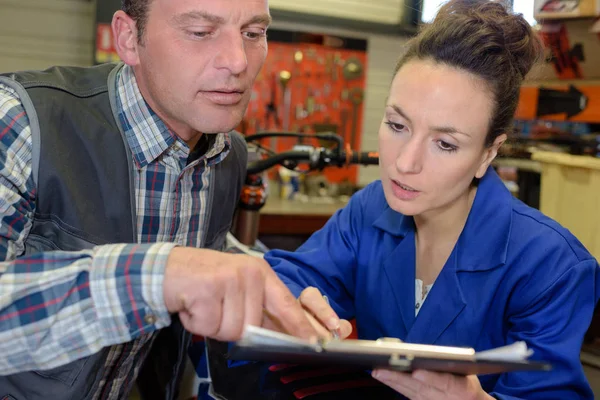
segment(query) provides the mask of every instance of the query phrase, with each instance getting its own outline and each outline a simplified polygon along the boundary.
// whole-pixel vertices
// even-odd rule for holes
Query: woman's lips
[[[392,190],[395,196],[400,199],[406,201],[413,200],[417,198],[422,192],[415,189],[396,180],[392,180]]]

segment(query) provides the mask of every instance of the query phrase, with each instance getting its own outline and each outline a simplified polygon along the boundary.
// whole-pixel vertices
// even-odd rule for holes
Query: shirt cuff
[[[94,247],[90,279],[90,290],[100,326],[104,331],[103,340],[105,346],[129,341],[143,334],[168,326],[171,320],[163,298],[163,282],[167,260],[171,250],[177,245],[170,243],[156,243],[152,244],[113,244]]]

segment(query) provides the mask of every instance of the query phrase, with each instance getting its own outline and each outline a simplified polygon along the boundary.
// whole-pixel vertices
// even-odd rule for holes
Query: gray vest
[[[13,87],[20,96],[30,121],[33,145],[33,175],[37,190],[36,206],[32,228],[25,242],[25,254],[55,250],[75,251],[111,243],[137,243],[137,229],[133,162],[116,111],[115,78],[121,65],[106,64],[91,68],[55,67],[44,71],[12,73],[0,77],[0,83]],[[26,372],[0,378],[0,399],[11,395],[15,400],[67,399],[91,399],[98,387],[110,348],[106,348],[98,353],[52,370]],[[232,131],[232,147],[228,156],[216,166],[211,178],[209,201],[210,214],[204,248],[222,249],[229,230],[245,176],[247,153],[244,138]],[[183,328],[175,315],[171,326],[159,332],[140,372],[139,379],[145,399],[171,399],[175,397],[183,369],[183,362],[191,336]]]

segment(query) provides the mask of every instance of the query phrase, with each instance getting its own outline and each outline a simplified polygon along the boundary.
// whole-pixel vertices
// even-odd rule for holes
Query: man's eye
[[[247,38],[251,40],[256,40],[266,36],[265,30],[261,30],[259,31],[247,31],[243,32],[243,35]]]
[[[203,38],[209,36],[211,32],[203,31],[198,32],[194,31],[196,32],[191,32],[191,35],[197,38]]]

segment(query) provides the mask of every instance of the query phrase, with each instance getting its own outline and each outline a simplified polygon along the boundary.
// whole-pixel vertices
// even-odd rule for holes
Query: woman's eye
[[[457,146],[451,144],[442,140],[439,140],[438,142],[438,146],[441,150],[449,152],[452,152],[457,150]]]
[[[387,121],[386,123],[390,128],[392,131],[397,132],[401,132],[405,130],[406,128],[406,126],[402,124],[391,122],[393,121]]]

